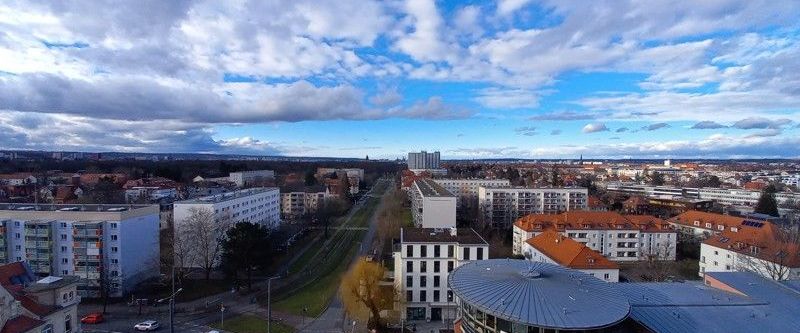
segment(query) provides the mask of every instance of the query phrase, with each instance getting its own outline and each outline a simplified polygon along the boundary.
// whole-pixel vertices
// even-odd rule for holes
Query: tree
[[[349,208],[349,201],[338,199],[326,199],[317,204],[319,205],[314,213],[316,220],[324,225],[324,237],[327,239],[329,235],[329,230],[328,230],[330,223],[333,219],[346,213]]]
[[[363,316],[366,309],[369,317],[368,322],[368,328],[379,330],[385,326],[380,315],[381,310],[391,308],[394,301],[394,289],[390,286],[380,286],[385,273],[385,268],[378,264],[362,257],[357,261],[346,275],[343,276],[340,290],[340,294],[346,310],[348,314],[354,317]]]
[[[248,289],[252,289],[252,276],[253,272],[261,270],[269,266],[271,260],[272,250],[270,235],[270,231],[265,227],[261,225],[249,222],[242,222],[235,225],[227,231],[226,236],[222,242],[222,252],[221,265],[228,274],[233,277],[238,283],[238,277],[240,272],[245,273]]]
[[[180,236],[187,237],[188,243],[184,244],[189,247],[193,261],[189,263],[201,267],[205,273],[205,279],[209,281],[212,270],[218,265],[222,248],[221,244],[228,226],[228,218],[223,218],[218,221],[211,210],[206,208],[190,208],[188,217],[184,219],[183,226],[185,234]]]
[[[747,271],[755,273],[774,280],[784,280],[790,278],[791,269],[800,258],[800,232],[797,227],[785,228],[774,227],[778,229],[773,233],[762,234],[760,239],[752,244],[747,244],[743,242],[738,242],[732,246],[737,250],[735,266],[740,271]]]
[[[765,188],[760,197],[753,212],[765,214],[772,216],[779,216],[777,201],[774,196],[774,192],[770,191],[770,187]]]
[[[307,171],[305,174],[305,180],[304,182],[306,186],[311,186],[316,185],[317,181],[315,176],[313,172],[311,171]]]
[[[655,186],[660,186],[665,184],[664,176],[661,173],[657,172],[653,172],[650,177],[651,184]]]

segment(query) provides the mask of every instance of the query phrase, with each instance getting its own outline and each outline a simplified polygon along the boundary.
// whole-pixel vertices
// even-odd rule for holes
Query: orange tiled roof
[[[706,212],[693,210],[689,210],[669,220],[674,223],[690,227],[697,227],[714,231],[720,231],[717,226],[723,225],[725,230],[730,230],[731,227],[740,227],[745,218]],[[707,222],[712,224],[711,228],[707,228],[705,225]],[[699,226],[694,224],[695,221],[699,222]]]
[[[644,215],[622,215],[616,212],[578,211],[570,211],[559,214],[531,214],[518,219],[514,225],[528,232],[535,231],[539,231],[551,228],[561,231],[568,229],[603,230],[616,229],[634,229],[648,231],[672,231],[666,221],[652,216]]]
[[[22,315],[15,318],[10,319],[6,322],[4,326],[0,327],[0,333],[17,333],[28,332],[36,328],[45,324],[45,322]]]
[[[800,245],[795,241],[787,241],[781,240],[781,236],[779,231],[775,225],[765,221],[761,228],[756,227],[744,226],[740,228],[736,232],[728,230],[702,241],[705,244],[773,262],[789,267],[796,268],[800,267]],[[753,247],[757,248],[757,252],[753,252]]]
[[[602,255],[583,244],[579,243],[568,237],[563,236],[554,230],[549,230],[527,240],[526,242],[551,259],[563,266],[575,269],[617,269],[620,267],[615,263],[610,261]]]

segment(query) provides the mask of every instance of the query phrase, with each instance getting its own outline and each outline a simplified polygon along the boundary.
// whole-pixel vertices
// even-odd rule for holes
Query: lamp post
[[[268,316],[267,329],[267,333],[271,333],[271,282],[273,279],[277,279],[281,277],[282,276],[279,275],[268,278],[268,293],[267,308]]]
[[[169,304],[170,324],[170,333],[174,333],[174,310],[175,296],[182,291],[182,288],[179,288],[178,290],[172,293],[169,297],[163,298],[156,302],[161,303],[167,300],[169,300]]]

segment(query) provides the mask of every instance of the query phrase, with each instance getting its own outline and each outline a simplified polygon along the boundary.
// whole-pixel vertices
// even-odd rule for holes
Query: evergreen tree
[[[222,243],[222,267],[228,274],[238,280],[239,273],[244,273],[247,280],[248,289],[251,289],[251,277],[254,272],[265,268],[270,265],[272,251],[272,247],[269,230],[265,227],[261,225],[248,222],[242,222],[236,224],[228,230],[227,236]]]
[[[779,216],[777,204],[777,200],[775,199],[774,192],[768,191],[768,188],[765,188],[760,197],[755,208],[754,212],[759,213],[766,214],[772,216]]]

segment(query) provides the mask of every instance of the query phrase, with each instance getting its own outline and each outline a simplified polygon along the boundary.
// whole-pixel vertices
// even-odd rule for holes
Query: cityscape
[[[148,331],[206,333],[559,333],[800,332],[800,80],[800,3],[792,1],[745,1],[683,2],[503,0],[479,1],[394,0],[326,1],[13,1],[0,3],[0,333],[114,333]]]

